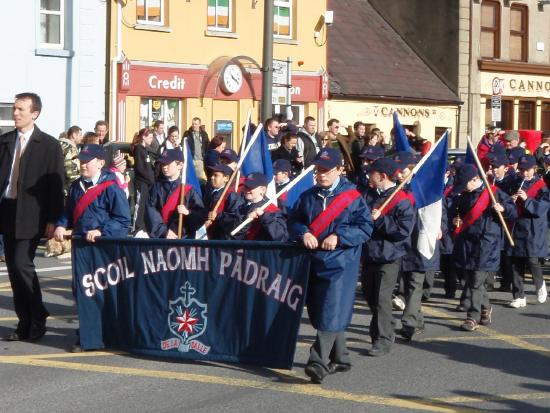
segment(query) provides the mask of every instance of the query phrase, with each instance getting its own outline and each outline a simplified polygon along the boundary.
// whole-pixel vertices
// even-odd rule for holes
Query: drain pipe
[[[117,122],[117,112],[118,102],[117,98],[118,94],[118,78],[117,74],[118,64],[122,59],[122,7],[121,0],[116,0],[117,6],[116,29],[116,44],[115,46],[116,54],[111,61],[111,101],[110,126],[111,140],[113,137],[113,131],[116,141],[121,141],[124,139],[120,135],[120,129]]]

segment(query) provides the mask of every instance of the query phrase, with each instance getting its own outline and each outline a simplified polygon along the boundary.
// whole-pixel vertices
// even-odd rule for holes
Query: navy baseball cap
[[[503,145],[499,143],[496,143],[492,145],[489,151],[489,153],[500,154],[506,155],[506,150],[504,146]]]
[[[504,154],[500,154],[500,153],[496,154],[494,153],[492,154],[488,154],[487,158],[488,158],[489,162],[492,167],[499,167],[508,164],[508,160]]]
[[[525,170],[536,167],[536,160],[534,156],[530,155],[524,155],[519,158],[518,163],[518,168],[524,170]]]
[[[184,160],[183,153],[181,149],[166,149],[161,155],[158,159],[159,163],[163,164],[164,165],[170,164],[171,162],[176,161],[183,162]]]
[[[544,160],[545,164],[550,164],[550,155],[545,155]]]
[[[393,159],[397,164],[401,166],[405,166],[417,163],[416,157],[413,153],[406,151],[398,151],[400,152],[396,152],[393,156]]]
[[[233,150],[229,148],[228,149],[224,149],[219,155],[220,159],[223,158],[228,160],[231,162],[238,162],[239,158],[236,152]]]
[[[106,156],[106,153],[102,146],[95,144],[86,144],[82,149],[78,155],[77,158],[81,161],[85,163],[90,161],[95,158],[102,160],[105,160]]]
[[[459,193],[464,191],[469,181],[479,174],[477,167],[471,164],[464,164],[458,171],[455,178],[454,182],[453,187],[455,193]]]
[[[375,145],[364,146],[359,155],[359,158],[371,161],[375,161],[377,159],[384,157],[384,150],[381,146]]]
[[[508,160],[509,164],[513,164],[518,163],[519,159],[523,156],[525,155],[525,149],[521,147],[517,147],[510,149],[508,153]]]
[[[338,166],[342,166],[342,157],[340,151],[336,149],[332,148],[322,148],[316,156],[313,162],[314,165],[329,170]]]
[[[261,186],[267,186],[268,184],[267,178],[262,174],[260,173],[252,173],[245,177],[244,186],[249,189],[254,189]]]
[[[273,162],[273,171],[274,173],[281,172],[290,172],[292,169],[291,163],[286,159],[279,159]]]
[[[221,172],[226,176],[231,176],[233,172],[233,171],[228,165],[222,164],[214,164],[216,165],[211,165],[207,166],[208,169],[214,172]]]
[[[398,165],[393,159],[389,158],[379,158],[369,165],[367,170],[370,172],[374,171],[386,174],[388,177],[393,178],[399,169]]]

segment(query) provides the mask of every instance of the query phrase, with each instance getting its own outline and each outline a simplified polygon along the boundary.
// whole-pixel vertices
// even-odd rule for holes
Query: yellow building
[[[253,0],[128,0],[124,2],[110,0],[110,92],[109,105],[111,136],[120,141],[129,141],[141,127],[151,126],[157,118],[164,120],[166,126],[178,125],[182,131],[189,127],[193,117],[200,117],[210,137],[220,132],[230,137],[228,144],[236,149],[239,145],[247,112],[251,108],[253,122],[257,122],[260,112],[263,27],[263,1]],[[301,123],[306,115],[323,119],[323,105],[328,93],[328,85],[326,73],[326,27],[324,23],[326,0],[274,0],[274,60],[292,60],[292,109],[295,121]],[[273,105],[274,113],[286,111],[284,107]]]

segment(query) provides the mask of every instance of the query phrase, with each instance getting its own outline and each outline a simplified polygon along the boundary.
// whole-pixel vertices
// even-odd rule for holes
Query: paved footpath
[[[468,334],[458,329],[464,314],[454,312],[455,301],[442,298],[441,281],[437,280],[432,300],[424,306],[427,330],[412,343],[397,342],[389,355],[378,359],[365,356],[365,350],[370,347],[367,330],[370,314],[363,299],[358,295],[349,337],[353,368],[351,372],[327,377],[321,386],[311,384],[302,372],[314,334],[304,312],[293,371],[209,362],[176,362],[138,357],[114,351],[75,353],[66,352],[75,339],[74,331],[79,325],[71,295],[70,259],[38,258],[37,264],[47,306],[52,315],[48,322],[48,334],[38,343],[0,341],[0,412],[87,412],[167,412],[180,411],[203,412],[365,412],[440,412],[499,411],[550,412],[550,302],[537,306],[532,283],[528,282],[528,307],[518,310],[505,307],[509,294],[493,292],[494,324]],[[0,268],[0,336],[5,336],[16,324],[6,270],[2,264]]]

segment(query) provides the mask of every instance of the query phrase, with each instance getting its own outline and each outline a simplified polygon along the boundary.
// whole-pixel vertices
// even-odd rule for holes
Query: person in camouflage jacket
[[[77,158],[79,152],[78,147],[82,140],[82,131],[80,127],[76,126],[71,126],[68,130],[65,135],[59,138],[59,142],[62,148],[64,158],[65,176],[65,186],[64,184],[65,197],[68,193],[68,189],[74,180],[75,181],[80,175],[80,164]]]

